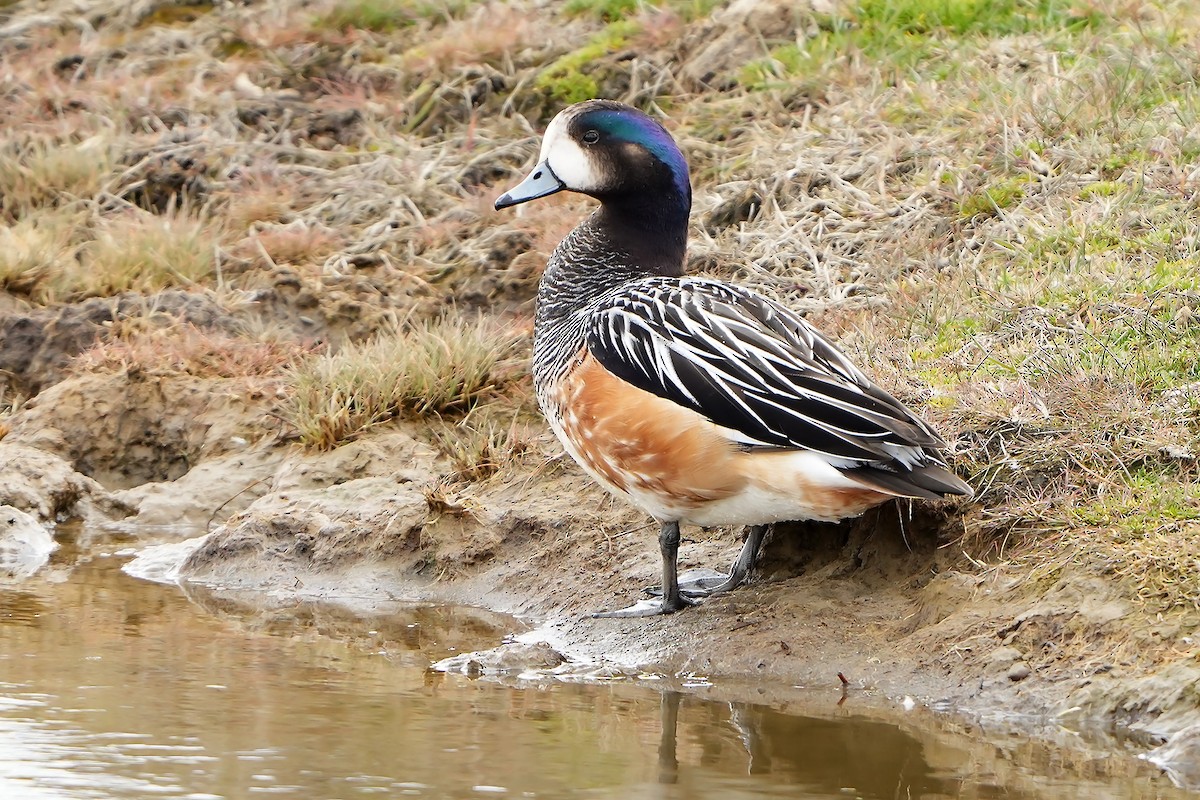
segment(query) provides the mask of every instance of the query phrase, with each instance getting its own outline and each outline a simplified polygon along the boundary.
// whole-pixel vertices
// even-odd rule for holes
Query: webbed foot
[[[688,607],[697,604],[693,599],[680,596],[680,603],[676,606],[672,606],[660,599],[646,599],[639,601],[632,606],[622,609],[610,611],[602,611],[589,614],[590,618],[622,618],[647,617],[671,614]]]
[[[696,604],[694,600],[683,596],[680,592],[677,577],[677,554],[680,538],[678,521],[662,522],[659,539],[662,562],[663,585],[668,589],[659,600],[643,600],[628,608],[612,611],[597,612],[589,615],[594,618],[646,617],[670,614]]]
[[[766,532],[766,525],[748,527],[746,540],[729,573],[722,573],[706,568],[691,569],[680,575],[677,582],[681,596],[690,600],[694,600],[729,591],[745,583],[756,560]],[[644,591],[653,596],[662,596],[662,587],[649,587]]]
[[[683,597],[691,599],[701,598],[733,588],[730,584],[730,575],[706,568],[695,568],[687,571],[679,575],[678,583],[680,592]],[[645,594],[655,597],[662,597],[662,586],[652,586],[644,589]]]

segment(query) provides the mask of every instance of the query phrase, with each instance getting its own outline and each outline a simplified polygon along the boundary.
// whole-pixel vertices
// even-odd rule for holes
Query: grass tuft
[[[73,207],[37,209],[6,228],[0,228],[0,288],[43,304],[95,297],[106,297],[128,291],[151,293],[170,287],[186,287],[203,283],[214,273],[218,243],[210,223],[181,214],[159,216],[138,212],[129,212],[91,222],[85,213]]]
[[[0,145],[0,218],[19,220],[38,210],[96,196],[113,168],[114,158],[111,144],[99,137],[94,137],[78,144],[64,143],[41,138],[26,142]]]
[[[571,16],[589,16],[607,22],[611,22],[627,16],[638,10],[641,5],[656,5],[656,3],[648,3],[643,0],[568,0],[563,7],[565,12]]]
[[[984,188],[963,198],[958,206],[960,215],[965,221],[985,216],[994,216],[1018,203],[1024,196],[1028,181],[1023,179],[1007,179]]]
[[[434,429],[434,438],[439,449],[450,459],[454,472],[450,477],[453,481],[476,482],[486,480],[522,462],[526,456],[536,451],[534,444],[535,431],[540,429],[540,424],[523,423],[510,407],[497,411],[495,406],[478,406],[454,425],[443,423],[440,429]]]
[[[421,321],[381,334],[364,343],[347,345],[336,352],[301,360],[290,372],[289,400],[282,413],[306,446],[328,450],[402,414],[433,415],[466,411],[485,398],[497,395],[518,373],[514,357],[524,339],[524,335],[484,319],[449,315],[430,321]]]
[[[154,215],[142,213],[128,213],[102,220],[97,227],[91,240],[82,247],[78,263],[55,280],[61,297],[71,298],[112,295],[127,291],[151,293],[170,287],[193,286],[215,273],[217,242],[208,222],[182,214]]]
[[[0,290],[28,298],[36,303],[45,303],[53,299],[55,284],[65,275],[77,267],[76,254],[78,248],[75,241],[84,223],[81,214],[75,211],[55,209],[34,212],[25,215],[11,226],[0,227]]]
[[[317,20],[314,26],[342,31],[363,30],[379,33],[388,33],[411,26],[423,19],[441,19],[446,20],[462,14],[479,0],[444,0],[437,2],[430,0],[341,0],[332,9]]]

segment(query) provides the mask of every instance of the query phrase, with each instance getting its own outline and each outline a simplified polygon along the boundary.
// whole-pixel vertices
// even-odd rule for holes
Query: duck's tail
[[[899,497],[931,499],[941,499],[949,495],[962,496],[972,496],[974,492],[971,486],[943,467],[935,464],[928,464],[901,471],[895,471],[875,466],[864,466],[841,470],[850,479],[881,492]]]

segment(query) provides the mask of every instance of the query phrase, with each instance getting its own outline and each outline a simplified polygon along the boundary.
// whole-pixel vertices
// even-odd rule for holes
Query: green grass
[[[1040,574],[1084,567],[1107,573],[1148,609],[1163,610],[1195,607],[1198,585],[1193,554],[1200,538],[1200,506],[1194,454],[1200,453],[1200,331],[1193,311],[1200,300],[1200,246],[1194,225],[1197,203],[1173,178],[1187,161],[1173,145],[1186,139],[1165,132],[1191,129],[1199,120],[1189,105],[1154,106],[1137,97],[1148,82],[1088,103],[1057,136],[1049,136],[1036,120],[1044,119],[1045,103],[1032,101],[1027,92],[1036,87],[1038,101],[1056,97],[1056,90],[1105,82],[1091,67],[1112,56],[1104,43],[1100,53],[1080,51],[1074,70],[1059,83],[1012,87],[1019,102],[1008,99],[976,117],[929,119],[930,130],[941,134],[952,119],[964,153],[944,159],[940,171],[914,175],[917,185],[937,185],[946,210],[956,214],[950,269],[902,287],[911,327],[903,330],[919,378],[934,394],[926,407],[965,435],[958,448],[958,466],[980,489],[981,518],[971,525],[971,550],[985,560],[1011,560]],[[1000,143],[988,139],[986,122],[1001,113],[1011,120]],[[1087,121],[1114,119],[1121,123],[1088,130]],[[945,84],[942,92],[967,91],[964,84]],[[1039,176],[1029,172],[1033,160],[1039,161]]]
[[[565,13],[573,17],[587,17],[606,22],[613,22],[627,17],[643,9],[659,9],[665,6],[681,16],[684,20],[693,21],[707,16],[720,4],[719,0],[650,0],[568,0],[563,7]]]
[[[1100,12],[1088,11],[1081,4],[1067,0],[859,0],[851,18],[861,28],[874,31],[894,30],[907,35],[945,35],[961,37],[976,34],[993,37],[1044,30],[1075,29],[1099,23],[1102,18]]]
[[[1104,17],[1099,13],[1082,11],[1078,4],[1065,0],[859,0],[841,13],[815,15],[815,34],[799,42],[775,48],[768,59],[753,62],[742,69],[741,82],[754,89],[772,88],[797,78],[815,84],[836,65],[847,60],[860,60],[881,69],[909,70],[940,79],[956,73],[961,63],[953,54],[973,40],[1039,31],[1075,31],[1100,25]]]
[[[1200,483],[1196,483],[1196,476],[1157,466],[1140,466],[1121,472],[1104,484],[1104,491],[1070,505],[1066,515],[1071,537],[1079,548],[1089,552],[1114,575],[1128,583],[1139,600],[1155,611],[1166,612],[1178,607],[1200,608],[1200,511]]]
[[[924,338],[920,353],[928,359],[968,351],[973,343],[983,349],[973,368],[978,376],[1014,376],[1047,387],[1066,376],[1088,375],[1126,384],[1148,401],[1177,386],[1200,380],[1200,342],[1189,313],[1196,294],[1200,260],[1193,258],[1176,262],[1158,262],[1145,271],[1118,271],[1113,265],[1131,257],[1124,239],[1096,259],[1063,257],[1052,261],[1043,274],[1014,275],[1012,264],[995,274],[1001,280],[991,286],[984,285],[976,302],[960,304]]]
[[[607,22],[611,22],[622,18],[636,11],[641,6],[657,5],[658,3],[645,0],[568,0],[563,7],[565,12],[571,16],[589,16]]]
[[[450,19],[461,15],[479,0],[444,0],[440,2],[416,0],[343,0],[314,23],[315,27],[345,31],[355,29],[383,33],[388,33],[411,26],[423,19]]]
[[[1138,143],[1150,140],[1163,128],[1196,117],[1199,112],[1197,94],[1200,85],[1185,46],[1173,45],[1149,35],[1122,31],[1094,49],[1082,49],[1066,58],[1076,68],[1077,80],[1059,83],[1043,94],[1030,110],[1039,124],[1042,135],[1052,140],[1102,138],[1114,146],[1105,158],[1104,172],[1110,174],[1152,156]],[[1196,138],[1193,134],[1181,142],[1196,146]]]
[[[495,395],[514,378],[515,366],[512,360],[522,338],[511,330],[485,320],[448,316],[431,321],[422,321],[378,335],[367,342],[347,345],[339,351],[303,360],[290,372],[288,398],[282,417],[295,428],[305,446],[329,450],[403,414],[434,415],[467,411],[482,399]]]
[[[1028,178],[1007,178],[985,187],[963,198],[959,204],[959,214],[963,219],[970,220],[982,216],[993,216],[1017,204],[1025,195],[1026,189],[1030,182]]]
[[[563,104],[571,104],[599,96],[600,85],[587,68],[625,45],[631,37],[640,31],[640,25],[634,20],[619,20],[608,25],[600,32],[592,37],[586,45],[553,61],[539,72],[534,82],[534,88],[541,91],[553,100]]]
[[[1100,181],[1086,185],[1079,190],[1078,197],[1081,200],[1090,200],[1103,197],[1114,197],[1128,190],[1129,187],[1118,181]]]

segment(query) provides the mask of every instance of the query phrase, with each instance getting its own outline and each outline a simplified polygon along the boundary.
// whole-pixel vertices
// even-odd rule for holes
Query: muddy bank
[[[1172,739],[1171,764],[1181,759],[1198,718],[1200,673],[1180,622],[1147,617],[1096,576],[1066,571],[1051,585],[1036,587],[1001,569],[981,570],[957,546],[968,507],[949,504],[888,505],[847,523],[777,525],[752,585],[670,617],[639,620],[591,619],[586,612],[630,604],[659,577],[655,528],[643,516],[595,489],[544,433],[520,465],[478,482],[455,480],[453,466],[420,424],[400,423],[323,454],[280,441],[242,442],[238,448],[198,447],[200,461],[174,480],[145,481],[131,489],[109,488],[78,470],[97,469],[88,452],[119,449],[120,432],[98,425],[69,403],[38,403],[14,417],[12,431],[1,443],[0,500],[48,523],[73,517],[128,526],[178,524],[188,532],[212,530],[188,556],[174,555],[178,579],[212,589],[332,599],[358,605],[405,599],[455,601],[519,615],[537,629],[536,636],[573,661],[760,685],[837,688],[842,673],[851,688],[1046,731],[1058,726],[1120,730],[1140,736],[1147,747]],[[212,434],[251,428],[263,409],[231,407],[217,392],[202,407],[160,407],[163,425],[221,417],[206,429]],[[726,567],[739,547],[737,531],[688,529],[681,550],[681,567]],[[73,423],[90,430],[89,447],[52,455],[27,444],[59,430],[58,440],[76,440]],[[84,376],[59,383],[56,396],[115,395]]]

